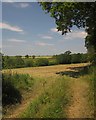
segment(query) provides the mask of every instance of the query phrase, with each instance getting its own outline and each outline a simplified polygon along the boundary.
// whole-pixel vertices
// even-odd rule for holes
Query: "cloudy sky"
[[[85,53],[86,52],[86,48],[84,46],[84,39],[86,35],[86,34],[83,29],[78,29],[75,27],[73,27],[72,32],[65,36],[64,34],[62,37],[61,32],[57,32],[57,31],[54,19],[50,17],[50,15],[44,12],[39,4],[35,2],[34,3],[28,2],[30,3],[25,2],[19,3],[21,2],[16,2],[4,3],[3,1],[2,6],[2,23],[0,20],[0,32],[2,28],[2,50],[4,54],[9,55],[27,55],[25,54],[34,55],[50,55],[63,53],[68,50],[72,51],[74,53],[81,52]],[[1,41],[0,43],[0,48],[1,46]]]

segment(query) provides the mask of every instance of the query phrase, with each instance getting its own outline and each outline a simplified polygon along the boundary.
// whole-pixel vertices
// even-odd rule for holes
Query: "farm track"
[[[69,93],[70,91],[71,95],[70,105],[66,106],[66,110],[65,111],[67,115],[68,118],[93,118],[93,115],[94,113],[89,106],[87,95],[88,95],[88,90],[89,92],[90,87],[89,83],[85,80],[83,80],[83,77],[73,78],[71,76],[69,84],[70,88]],[[64,65],[50,66],[46,67],[32,68],[26,68],[16,69],[12,70],[13,74],[15,72],[22,74],[23,72],[23,74],[27,73],[35,77],[45,78],[46,76],[46,80],[48,77],[55,77],[53,78],[60,76],[60,75],[55,73],[60,72],[69,71],[73,71],[75,70],[71,68],[78,67],[86,66],[86,64],[78,64],[76,65]],[[18,118],[19,115],[25,111],[32,100],[36,99],[37,98],[44,92],[44,88],[46,88],[43,86],[43,82],[39,84],[38,84],[37,88],[28,94],[27,98],[14,110],[13,111],[10,116],[9,114],[7,117],[8,118]],[[54,84],[54,81],[48,80],[50,81],[46,81],[46,87],[51,85]]]
[[[38,98],[47,88],[47,87],[52,85],[53,83],[54,85],[55,79],[51,80],[53,81],[45,81],[47,82],[43,81],[45,82],[42,81],[42,82],[37,85],[39,86],[36,85],[33,90],[29,92],[26,96],[26,97],[22,102],[21,104],[17,106],[17,108],[10,112],[12,113],[8,115],[4,118],[18,118],[20,115],[22,113],[26,110],[29,105],[34,99],[38,99]]]
[[[94,111],[92,111],[92,109],[90,107],[88,100],[88,93],[90,89],[90,87],[89,83],[85,80],[82,79],[84,78],[78,78],[76,79],[72,78],[71,81],[70,85],[71,97],[71,102],[70,100],[71,104],[67,107],[66,111],[68,118],[93,118],[94,116]],[[94,106],[93,107],[94,109]]]

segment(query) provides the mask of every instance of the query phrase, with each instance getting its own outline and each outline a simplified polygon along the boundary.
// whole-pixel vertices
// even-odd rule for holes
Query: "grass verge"
[[[70,78],[65,77],[61,77],[61,76],[56,78],[52,78],[50,79],[55,79],[55,83],[49,86],[49,88],[47,85],[47,89],[45,86],[44,92],[37,98],[33,100],[25,111],[26,112],[23,112],[20,116],[20,118],[62,118],[66,117],[66,113],[65,115],[64,111],[66,108],[65,106],[69,103],[70,95],[68,93],[68,79]]]
[[[3,73],[2,76],[2,100],[3,110],[3,114],[6,114],[10,107],[14,105],[15,106],[16,104],[20,104],[21,103],[23,98],[23,94],[28,92],[28,91],[32,90],[34,83],[34,79],[27,74],[22,74],[14,73],[16,74],[11,74],[11,72],[6,72],[8,73]]]

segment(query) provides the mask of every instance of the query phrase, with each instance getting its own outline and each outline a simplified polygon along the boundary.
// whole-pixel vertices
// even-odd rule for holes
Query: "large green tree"
[[[62,31],[62,35],[67,33],[70,32],[71,29],[74,25],[78,27],[79,28],[85,28],[85,30],[87,33],[87,37],[85,39],[85,46],[87,47],[88,51],[89,52],[95,56],[96,54],[96,2],[41,2],[40,5],[42,6],[43,10],[45,10],[50,13],[51,17],[55,18],[55,21],[58,31]],[[92,62],[96,63],[96,59],[95,59],[96,57],[93,57]]]

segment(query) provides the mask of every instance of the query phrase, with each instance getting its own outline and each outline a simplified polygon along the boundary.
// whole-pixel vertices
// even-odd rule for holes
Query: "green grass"
[[[90,95],[89,100],[91,105],[90,108],[93,104],[94,106],[94,111],[95,113],[93,114],[96,115],[96,66],[92,66],[90,69],[89,73],[90,75],[89,79],[90,83],[91,93],[88,94]],[[94,99],[94,103],[93,103],[91,98],[93,97],[91,97],[92,95],[93,92]],[[95,116],[95,117],[96,117],[96,116]]]
[[[93,112],[94,114],[95,116],[96,113],[95,114],[94,111],[95,110],[96,111],[96,99],[95,101],[96,97],[96,94],[95,96],[96,92],[96,66],[90,66],[88,69],[88,73],[84,76],[84,80],[86,80],[89,84],[89,91],[87,93],[88,104],[90,108],[91,112]]]
[[[66,114],[64,114],[64,110],[67,108],[65,106],[69,103],[70,95],[68,93],[68,79],[70,78],[61,77],[57,77],[59,78],[55,78],[55,83],[46,88],[46,86],[43,93],[35,99],[30,104],[24,113],[21,114],[20,117],[25,118],[60,118],[64,117],[62,118],[66,117]]]
[[[2,83],[4,81],[11,82],[13,85],[14,86],[19,90],[22,91],[22,90],[26,90],[30,89],[33,85],[34,83],[34,79],[33,78],[28,75],[30,74],[20,74],[16,73],[12,74],[11,72],[7,73],[3,73],[2,75],[3,79]]]
[[[10,72],[8,73],[3,73],[2,76],[2,102],[3,108],[3,112],[5,115],[9,107],[12,107],[10,106],[15,105],[22,102],[22,99],[24,95],[22,95],[33,89],[34,81],[34,79],[27,74],[16,74],[18,73],[13,74]]]

